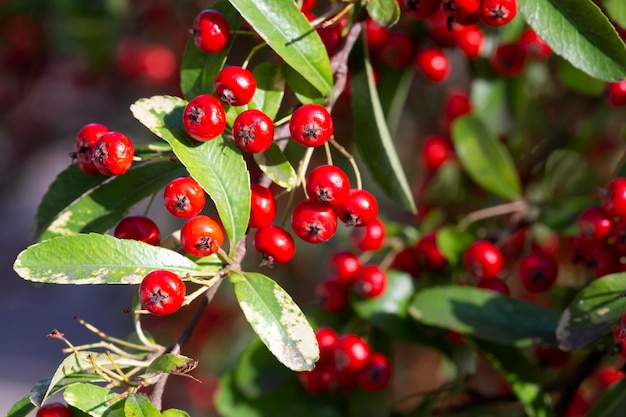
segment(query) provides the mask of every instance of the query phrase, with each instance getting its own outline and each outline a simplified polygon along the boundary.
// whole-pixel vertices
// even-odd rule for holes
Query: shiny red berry
[[[248,222],[249,227],[258,228],[264,227],[270,225],[276,216],[277,210],[276,202],[270,189],[259,184],[251,184],[251,202],[249,224]]]
[[[391,379],[392,372],[391,365],[387,357],[380,353],[372,353],[366,366],[357,373],[357,383],[364,391],[375,392],[385,389],[388,385]]]
[[[332,165],[320,165],[314,169],[308,174],[306,182],[306,190],[309,198],[314,201],[326,206],[337,207],[343,204],[347,199],[350,188],[350,180],[344,171],[339,167]]]
[[[226,117],[224,109],[219,100],[213,96],[208,94],[204,94],[196,97],[188,103],[183,112],[183,126],[188,135],[194,139],[200,141],[207,141],[215,138],[222,133],[226,125]]]
[[[307,147],[317,147],[322,145],[330,139],[333,133],[333,121],[331,116],[327,109],[320,105],[311,103],[302,106],[295,110],[292,115],[289,124],[290,133],[293,139],[298,143]]]
[[[346,250],[335,250],[330,255],[328,265],[329,272],[335,279],[338,283],[345,287],[349,286],[355,281],[362,266],[360,259],[356,254]]]
[[[302,0],[300,8],[301,12],[305,13],[308,12],[315,6],[316,0]]]
[[[556,262],[552,259],[540,253],[530,253],[521,259],[518,266],[518,276],[522,284],[528,291],[536,293],[547,291],[553,284],[557,278],[558,268]]]
[[[448,264],[447,260],[437,245],[436,236],[435,232],[429,232],[422,236],[415,245],[414,254],[421,268],[436,272],[445,269]]]
[[[95,175],[99,173],[92,159],[93,149],[98,139],[104,134],[109,132],[109,129],[104,125],[95,123],[91,123],[84,126],[80,129],[75,140],[74,146],[75,152],[74,154],[81,170],[86,174],[91,175]]]
[[[310,243],[320,243],[329,240],[335,233],[337,226],[337,216],[333,208],[313,203],[311,200],[303,200],[294,207],[291,216],[291,227],[295,234],[302,239]]]
[[[159,247],[161,239],[158,227],[154,221],[147,217],[138,215],[136,216],[127,216],[118,223],[114,230],[114,236],[120,239],[129,239],[141,241]]]
[[[479,18],[482,23],[489,26],[501,26],[511,21],[516,16],[518,7],[517,0],[482,0],[479,10]]]
[[[331,278],[332,279],[325,279],[318,284],[316,288],[316,297],[319,299],[323,309],[330,312],[338,312],[343,310],[349,305],[349,297],[348,288],[335,280]]]
[[[398,2],[407,13],[414,17],[419,19],[423,19],[432,15],[436,13],[440,8],[442,4],[442,0],[398,0]]]
[[[144,309],[155,315],[162,316],[172,314],[179,310],[183,303],[186,291],[185,285],[181,278],[176,274],[170,271],[164,270],[157,270],[151,272],[144,277],[139,287],[139,299],[141,304]]]
[[[375,220],[378,214],[378,204],[376,198],[368,191],[361,189],[351,189],[344,204],[337,208],[337,216],[349,227],[357,226],[355,227],[363,226]]]
[[[230,66],[222,69],[217,75],[214,81],[214,87],[215,95],[223,102],[231,106],[242,106],[250,102],[256,90],[256,81],[254,75],[248,70],[244,68],[236,66]]]
[[[465,26],[465,27],[459,31],[457,38],[457,44],[459,48],[463,50],[468,59],[473,59],[479,57],[484,43],[485,35],[483,31],[476,25]]]
[[[422,147],[422,152],[421,157],[427,169],[431,171],[435,171],[451,158],[453,153],[453,148],[451,142],[447,139],[438,135],[430,135],[425,138]]]
[[[117,132],[109,132],[102,135],[97,141],[94,146],[92,158],[94,164],[97,170],[104,175],[111,176],[120,175],[126,173],[132,166],[134,155],[134,147],[130,139],[121,133]]]
[[[358,336],[353,334],[347,334],[340,337],[338,346],[336,352],[336,370],[343,371],[345,370],[355,374],[366,366],[371,355],[371,348],[368,343]]]
[[[335,351],[339,343],[339,337],[336,331],[329,327],[321,327],[315,330],[315,335],[320,351],[320,355],[319,360],[316,366],[324,366],[333,364]]]
[[[448,92],[444,105],[444,109],[443,112],[445,124],[448,126],[457,118],[471,112],[472,108],[470,100],[467,93],[464,91],[455,89]]]
[[[352,285],[352,291],[358,296],[363,299],[367,299],[374,298],[380,295],[385,291],[387,284],[387,276],[384,270],[383,270],[377,265],[369,264],[363,266],[360,270],[355,281]]]
[[[199,257],[208,256],[216,252],[222,245],[224,241],[224,233],[220,224],[213,218],[203,215],[198,215],[186,221],[181,229],[180,238],[181,245],[186,252],[194,256]]]
[[[200,12],[196,17],[193,24],[192,33],[196,47],[200,50],[206,53],[215,53],[221,51],[228,43],[230,36],[230,26],[223,14],[216,10],[207,9]]]
[[[173,215],[180,218],[190,218],[200,214],[204,207],[206,202],[206,198],[204,190],[194,178],[188,177],[180,177],[173,180],[164,187],[163,200],[165,208]]]
[[[418,52],[415,58],[415,64],[418,70],[420,70],[425,74],[427,78],[436,83],[441,82],[447,78],[450,72],[450,64],[449,60],[443,51],[439,48],[435,47],[431,47],[422,50]]]
[[[579,215],[577,223],[580,232],[580,236],[588,240],[601,241],[605,241],[611,234],[613,226],[612,218],[608,216],[600,207],[591,207],[586,209]]]
[[[367,46],[372,49],[378,49],[385,45],[388,39],[389,33],[389,29],[385,27],[381,26],[368,16],[365,21],[365,31]]]
[[[252,109],[241,112],[236,118],[233,124],[233,137],[237,146],[242,150],[251,153],[256,153],[263,152],[269,148],[273,142],[274,132],[274,126],[271,118],[261,111],[255,109]]]
[[[626,105],[626,80],[619,82],[609,83],[607,84],[608,94],[608,99],[610,104],[614,106],[622,106]]]
[[[485,279],[489,279],[496,278],[503,268],[504,260],[502,253],[499,248],[489,241],[479,240],[468,247],[464,253],[463,259],[463,263],[465,270],[478,278]]]
[[[349,236],[351,243],[361,251],[375,251],[381,248],[385,240],[386,234],[386,228],[383,222],[380,218],[376,218],[375,220],[362,227],[355,227],[350,230]]]
[[[448,16],[469,15],[473,14],[478,11],[480,4],[480,0],[443,0],[443,9]]]
[[[330,57],[335,54],[341,44],[342,36],[341,26],[337,24],[329,26],[318,25],[315,29],[319,36],[326,50],[327,55]]]
[[[43,405],[38,409],[36,413],[36,417],[72,417],[71,413],[66,405],[58,402],[53,402],[55,403],[50,403]]]
[[[607,186],[602,192],[601,197],[601,206],[605,213],[610,216],[619,218],[626,217],[626,178],[620,177],[616,177],[611,180]]]
[[[258,229],[255,234],[254,239],[254,248],[262,255],[263,259],[262,265],[266,265],[270,266],[276,263],[285,263],[290,261],[295,254],[295,243],[293,238],[288,231],[278,226],[270,225]]]
[[[509,43],[507,44],[499,44],[494,50],[489,60],[492,69],[498,74],[505,77],[513,77],[521,74],[524,70],[526,66],[526,51],[519,43]]]

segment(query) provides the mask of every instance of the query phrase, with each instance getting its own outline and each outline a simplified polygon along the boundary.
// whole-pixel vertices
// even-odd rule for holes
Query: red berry
[[[595,379],[602,389],[605,389],[614,384],[618,382],[624,378],[624,372],[621,370],[609,367],[602,367],[596,371],[595,375]]]
[[[325,310],[331,312],[338,312],[343,310],[349,305],[349,297],[348,288],[333,279],[327,279],[320,282],[316,288],[316,295]]]
[[[421,19],[425,18],[434,14],[439,10],[443,0],[398,0],[398,2],[407,13],[416,18]]]
[[[325,47],[327,55],[330,57],[337,51],[341,43],[342,37],[341,26],[337,24],[336,25],[326,26],[318,25],[315,29],[323,43]]]
[[[113,235],[120,239],[129,239],[141,241],[156,246],[160,246],[160,232],[155,222],[149,218],[144,216],[127,216],[119,222],[117,226],[115,227]]]
[[[310,243],[320,243],[329,240],[335,233],[337,226],[337,216],[333,208],[319,205],[314,203],[310,200],[304,200],[297,204],[294,208],[291,215],[291,227],[295,234],[302,239]]]
[[[431,135],[426,137],[422,146],[422,158],[425,166],[431,171],[435,171],[447,161],[450,159],[453,152],[453,148],[451,142],[445,138],[437,135]]]
[[[345,287],[349,286],[355,281],[362,266],[361,262],[358,256],[351,252],[346,250],[337,250],[332,252],[329,258],[329,271],[338,283]]]
[[[248,70],[244,68],[236,66],[230,66],[222,69],[217,75],[214,81],[214,87],[215,95],[223,102],[232,106],[242,106],[250,102],[256,90],[256,81],[253,74]]]
[[[480,4],[479,0],[443,0],[443,9],[448,16],[470,15],[478,11]]]
[[[498,293],[505,296],[510,296],[510,291],[508,286],[502,279],[496,278],[482,278],[477,285],[477,288],[487,289]]]
[[[363,390],[373,392],[382,390],[386,388],[390,381],[392,372],[390,363],[386,356],[380,353],[372,353],[366,366],[357,373],[357,383]]]
[[[539,60],[543,60],[549,57],[552,53],[550,46],[541,38],[537,34],[532,28],[526,28],[522,33],[519,40],[520,45],[525,49],[526,53],[529,58]]]
[[[530,292],[538,293],[546,291],[550,288],[557,278],[558,268],[556,262],[552,259],[545,256],[539,253],[532,253],[522,258],[518,266],[518,276],[523,286]]]
[[[309,198],[314,201],[326,206],[337,207],[343,204],[347,199],[350,188],[350,182],[348,177],[342,169],[333,165],[320,165],[314,169],[308,174],[306,184],[306,190]]]
[[[605,214],[605,213],[600,207],[592,207],[583,211],[580,215],[577,222],[579,231],[581,236],[588,240],[603,241],[607,239],[611,234],[613,223],[611,218]]]
[[[437,83],[446,79],[450,72],[450,63],[444,52],[439,48],[434,47],[425,49],[418,52],[415,58],[415,66],[424,73],[428,79]]]
[[[172,80],[178,68],[178,65],[176,56],[170,47],[158,44],[151,44],[143,46],[140,52],[139,57],[141,64],[142,75],[145,80],[151,83],[158,84],[163,84]]]
[[[219,223],[214,219],[204,215],[198,215],[186,221],[181,230],[180,239],[183,249],[188,253],[194,256],[199,257],[208,256],[216,252],[222,245],[224,241],[224,233]]]
[[[307,147],[317,147],[322,145],[330,139],[333,133],[333,123],[332,118],[327,109],[320,105],[311,103],[302,106],[295,110],[292,115],[289,124],[290,133],[293,139],[298,143]]]
[[[352,334],[348,334],[340,337],[339,342],[336,352],[336,369],[340,371],[347,371],[351,373],[356,373],[365,367],[369,360],[371,353],[371,349],[368,343],[356,335]]]
[[[315,368],[309,371],[304,371],[297,374],[299,381],[306,391],[313,394],[320,394],[324,392],[328,391],[329,388],[324,374],[324,371],[321,367],[317,366]]]
[[[276,216],[277,208],[274,197],[270,189],[259,184],[251,184],[251,202],[249,224],[248,222],[249,227],[258,228],[264,227],[270,225]]]
[[[372,194],[365,190],[361,189],[350,189],[346,202],[341,206],[337,208],[337,216],[349,227],[358,226],[364,226],[376,219],[378,214],[378,204],[376,199]]]
[[[242,150],[247,152],[254,153],[263,152],[269,148],[273,142],[274,130],[274,126],[271,118],[261,111],[254,109],[250,109],[239,114],[236,118],[233,124],[233,137],[237,146]]]
[[[526,65],[526,51],[520,44],[516,43],[498,45],[491,56],[489,62],[494,71],[498,74],[505,77],[513,77],[522,73]]]
[[[410,64],[415,50],[415,42],[411,36],[401,31],[395,30],[389,32],[387,41],[380,49],[379,55],[382,62],[389,67],[394,68],[403,68]]]
[[[479,10],[479,18],[482,23],[489,26],[501,26],[513,20],[517,13],[517,0],[482,0]]]
[[[457,38],[457,44],[460,49],[462,49],[468,59],[476,59],[480,54],[485,36],[482,30],[477,25],[471,25],[465,27],[459,31]]]
[[[163,200],[165,208],[173,215],[180,218],[190,218],[200,214],[205,205],[206,199],[204,190],[196,180],[190,177],[179,177],[168,183],[164,189]]]
[[[570,353],[562,350],[555,347],[547,346],[538,346],[534,348],[535,354],[539,362],[542,367],[558,368],[562,368],[566,366],[569,361],[570,357]]]
[[[170,271],[164,270],[158,270],[151,272],[144,277],[139,288],[139,299],[143,308],[151,313],[155,315],[162,316],[171,314],[179,310],[183,303],[186,291],[185,285],[181,278],[176,274]]]
[[[339,337],[334,329],[327,327],[319,327],[315,332],[316,339],[318,343],[320,351],[320,357],[317,366],[324,365],[328,364],[330,358],[334,361],[334,354],[337,347],[339,343]]]
[[[368,16],[365,21],[365,31],[367,46],[372,49],[378,49],[385,45],[386,42],[388,41],[389,31],[386,27],[381,26]]]
[[[72,417],[72,416],[68,408],[65,404],[56,402],[43,405],[38,409],[36,413],[36,417]]]
[[[626,105],[626,80],[619,82],[609,83],[607,84],[608,94],[609,103],[614,106],[622,106]]]
[[[219,100],[213,96],[208,94],[204,94],[196,97],[189,102],[185,108],[183,114],[183,126],[188,135],[194,139],[200,141],[207,141],[215,138],[222,133],[226,125],[226,117],[224,109]]]
[[[78,133],[74,144],[75,156],[78,162],[80,169],[86,174],[91,175],[95,175],[99,173],[98,169],[96,168],[92,159],[93,149],[98,139],[104,134],[109,132],[108,128],[103,125],[94,123],[83,126]]]
[[[384,224],[380,218],[376,218],[375,220],[362,227],[358,227],[350,229],[349,237],[353,245],[362,251],[375,251],[381,248],[385,240],[386,234],[386,229]]]
[[[414,253],[421,267],[431,271],[440,271],[446,268],[448,262],[437,245],[436,238],[436,234],[433,232],[429,232],[421,237],[415,246]]]
[[[316,0],[303,0],[300,7],[301,12],[306,13],[308,12],[315,6]]]
[[[444,106],[444,120],[447,126],[448,125],[457,118],[471,112],[472,109],[470,101],[467,93],[461,90],[451,90],[448,94]]]
[[[220,51],[225,47],[229,40],[230,36],[230,26],[223,14],[215,10],[208,9],[200,12],[196,17],[193,24],[192,33],[196,47],[206,53],[215,53]]]
[[[284,229],[278,226],[270,225],[258,229],[254,237],[254,247],[263,257],[262,265],[267,265],[271,266],[275,263],[285,263],[291,260],[295,253],[295,243],[292,236]]]
[[[492,243],[484,240],[480,240],[475,242],[466,249],[463,258],[463,263],[466,271],[479,278],[484,279],[491,279],[496,277],[502,269],[504,262],[502,252]]]
[[[359,272],[355,281],[352,285],[352,290],[360,297],[364,299],[368,299],[376,297],[382,294],[386,288],[387,282],[387,277],[385,271],[383,270],[377,265],[370,264],[363,266]]]
[[[409,273],[413,278],[417,279],[421,272],[422,268],[419,264],[418,260],[415,255],[414,248],[412,247],[407,247],[398,252],[392,262],[391,268]]]
[[[610,181],[606,188],[601,195],[601,206],[607,215],[613,217],[626,217],[626,178],[620,177],[616,177]]]
[[[118,132],[109,132],[104,134],[99,138],[94,146],[92,158],[94,164],[97,170],[101,173],[108,176],[121,175],[128,171],[132,165],[134,156],[134,148],[133,144],[128,137]]]

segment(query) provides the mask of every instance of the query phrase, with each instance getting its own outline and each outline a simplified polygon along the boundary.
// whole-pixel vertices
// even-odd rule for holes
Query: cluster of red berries
[[[612,273],[626,271],[626,263],[625,259],[626,251],[626,178],[616,177],[611,180],[607,186],[600,192],[600,205],[588,208],[579,214],[578,221],[579,235],[575,242],[576,254],[575,261],[581,262],[591,270],[596,278]]]
[[[356,334],[347,334],[339,336],[335,330],[327,327],[323,327],[316,330],[316,336],[320,349],[320,357],[314,369],[310,371],[300,372],[298,376],[301,383],[307,391],[316,394],[328,392],[339,394],[344,394],[358,387],[366,391],[374,392],[385,389],[388,385],[391,378],[392,371],[390,362],[384,354],[373,352],[369,344]]]
[[[85,174],[92,175],[96,175],[99,173],[109,176],[121,175],[128,171],[132,165],[134,156],[134,148],[133,144],[128,137],[121,133],[112,131],[102,124],[93,123],[87,125],[80,129],[75,140],[74,147],[75,151],[70,155],[77,160],[79,167]]]

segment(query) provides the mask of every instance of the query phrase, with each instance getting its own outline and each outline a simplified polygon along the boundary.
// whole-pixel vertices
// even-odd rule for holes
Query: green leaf
[[[312,369],[319,356],[319,349],[314,332],[303,313],[288,294],[278,284],[268,277],[258,273],[242,273],[232,270],[229,276],[233,282],[236,295],[240,306],[246,318],[260,338],[279,361],[292,370],[301,371]]]
[[[527,346],[533,344],[556,345],[555,331],[560,313],[559,311],[497,294],[493,291],[464,286],[441,286],[423,289],[416,294],[409,309],[409,313],[417,322],[453,330],[468,335],[505,345]]]
[[[168,409],[162,412],[162,417],[190,417],[188,413],[182,410],[174,409]]]
[[[624,7],[624,3],[620,0],[603,0],[602,3],[609,17],[622,28],[626,28],[626,8]]]
[[[332,91],[333,83],[329,58],[325,48],[319,36],[292,0],[230,0],[231,4],[238,10],[241,15],[267,44],[287,63],[292,67],[325,96],[330,96]]]
[[[42,199],[38,207],[33,228],[33,234],[34,238],[38,238],[42,233],[54,220],[61,212],[90,190],[110,178],[103,175],[97,175],[93,176],[84,174],[80,169],[77,164],[72,164],[57,176]]]
[[[549,395],[543,391],[540,381],[539,369],[532,363],[517,349],[508,346],[482,341],[474,341],[478,346],[484,355],[494,367],[501,372],[509,383],[514,392],[524,407],[527,415],[531,417],[550,417],[554,415]]]
[[[254,66],[253,73],[257,84],[257,88],[253,97],[248,106],[252,109],[257,109],[263,112],[273,120],[278,112],[284,95],[285,81],[280,70],[280,66],[265,62]]]
[[[63,397],[67,404],[72,406],[88,414],[93,417],[125,417],[123,400],[117,400],[111,404],[107,403],[120,395],[115,392],[95,385],[82,383],[70,386],[64,392]]]
[[[564,86],[576,92],[594,97],[599,97],[604,93],[606,86],[604,82],[593,77],[575,67],[567,61],[563,60],[559,62],[558,74],[560,79]]]
[[[594,193],[594,184],[591,171],[588,163],[581,157],[580,153],[565,149],[556,149],[546,158],[545,171],[542,181],[546,187],[546,192],[548,197],[561,196],[568,197],[574,194],[581,194],[585,192]]]
[[[167,353],[158,357],[152,361],[146,370],[146,374],[143,376],[151,376],[160,373],[171,373],[182,374],[187,373],[195,368],[197,364],[197,360],[182,355]]]
[[[397,23],[401,15],[401,11],[397,1],[395,0],[372,0],[366,3],[366,9],[370,17],[379,25],[385,27],[392,26]]]
[[[31,402],[29,394],[20,400],[11,407],[7,412],[6,417],[28,417],[37,407]]]
[[[622,417],[625,409],[626,409],[626,380],[622,379],[618,383],[613,384],[604,391],[602,395],[593,405],[586,415],[586,417]]]
[[[577,68],[596,78],[611,82],[617,81],[626,78],[626,48],[614,29],[598,7],[589,0],[525,0],[519,2],[519,10],[527,22],[542,39],[546,41],[555,53],[569,61]],[[619,6],[623,8],[623,2]]]
[[[578,293],[563,312],[558,324],[557,335],[560,349],[565,350],[577,349],[593,342],[610,332],[615,328],[626,310],[626,273],[618,273],[605,276],[593,281]]]
[[[210,141],[204,142],[194,141],[187,136],[182,125],[182,114],[187,103],[180,98],[169,96],[156,96],[146,99],[140,99],[130,107],[134,116],[154,133],[169,143],[172,147],[175,154],[187,169],[192,177],[198,181],[214,202],[222,222],[231,242],[230,253],[234,254],[237,244],[245,234],[248,222],[250,206],[250,182],[246,164],[239,150],[233,141],[225,140],[220,136]]]
[[[364,45],[364,38],[361,42],[356,42],[350,57],[351,79],[351,99],[354,122],[355,141],[359,152],[373,177],[384,192],[395,201],[414,213],[416,209],[411,190],[402,167],[387,126],[374,81],[372,69],[367,49]]]
[[[280,66],[283,77],[295,95],[299,102],[303,104],[315,103],[318,104],[323,105],[325,101],[325,96],[308,81],[296,70],[286,63]]]
[[[167,161],[158,161],[139,165],[134,167],[123,175],[114,177],[107,181],[96,185],[77,199],[71,202],[62,197],[58,205],[68,203],[50,222],[42,232],[41,240],[90,232],[105,233],[110,229],[137,204],[162,188],[173,179],[184,174],[185,170],[180,164]],[[54,193],[59,187],[72,186],[70,182],[63,181],[53,186],[44,199],[49,201],[55,198],[50,193]]]
[[[208,54],[201,51],[195,45],[193,36],[190,36],[186,45],[181,65],[181,90],[185,98],[189,100],[201,94],[212,94],[214,90],[213,86],[214,80],[217,74],[223,67],[229,54],[234,39],[234,35],[224,49],[218,53]],[[210,8],[221,12],[225,17],[229,23],[231,29],[238,28],[240,24],[240,16],[227,0],[220,0],[211,5]]]
[[[265,152],[253,154],[254,159],[263,173],[270,177],[272,181],[283,188],[289,190],[295,187],[297,183],[297,175],[293,167],[284,154],[276,144],[274,142]]]
[[[31,402],[37,406],[39,406],[45,402],[44,400],[74,384],[83,383],[101,382],[105,380],[101,376],[94,373],[89,373],[94,369],[90,369],[83,372],[72,373],[54,382],[53,387],[51,383],[53,379],[52,377],[45,378],[37,382],[29,394]],[[110,362],[108,364],[110,368]]]
[[[475,239],[471,233],[457,229],[455,226],[445,226],[437,231],[436,236],[436,242],[439,249],[451,265],[457,265],[465,250]]]
[[[157,408],[152,404],[148,398],[142,395],[138,394],[129,394],[124,403],[124,412],[125,416],[132,417],[161,417],[161,414]]]
[[[452,138],[456,152],[464,168],[472,179],[484,189],[503,197],[513,200],[520,198],[521,192],[521,184],[512,158],[507,149],[487,127],[483,121],[475,116],[471,115],[459,118],[454,121],[452,127]]]
[[[193,274],[200,272],[202,268],[187,258],[171,250],[150,245],[139,241],[119,239],[109,235],[89,234],[80,234],[72,236],[50,239],[29,247],[19,254],[14,264],[14,270],[22,278],[30,281],[60,284],[139,284],[146,274],[154,270],[165,269],[183,275],[187,273]]]

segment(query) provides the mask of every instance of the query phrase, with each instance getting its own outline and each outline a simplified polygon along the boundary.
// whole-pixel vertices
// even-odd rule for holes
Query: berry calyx
[[[295,242],[289,232],[278,226],[270,225],[258,229],[254,237],[254,248],[263,256],[262,266],[266,265],[271,266],[275,263],[285,263],[291,260],[295,254]]]
[[[156,246],[160,246],[160,232],[155,222],[146,216],[127,216],[118,223],[114,230],[114,236],[120,239],[130,239],[144,242]]]
[[[197,257],[201,257],[208,256],[216,252],[222,245],[224,241],[224,233],[219,223],[212,218],[204,215],[198,215],[188,220],[181,229],[180,238],[181,245],[186,252]]]
[[[322,145],[330,139],[333,133],[333,123],[332,118],[327,109],[320,105],[311,103],[302,106],[295,110],[292,115],[289,124],[290,133],[293,139],[298,143],[307,147],[317,147]]]
[[[183,112],[183,126],[188,135],[194,139],[200,141],[207,141],[215,138],[222,133],[226,125],[226,117],[224,109],[219,100],[213,96],[208,94],[204,94],[196,97],[188,103]]]
[[[308,197],[312,200],[326,206],[337,207],[343,204],[347,199],[350,188],[350,182],[348,177],[342,169],[333,165],[320,165],[311,171],[307,176],[306,189]]]
[[[36,413],[36,417],[72,417],[68,407],[64,404],[58,402],[54,402],[43,405],[38,409]]]
[[[489,241],[479,240],[468,247],[464,253],[463,260],[463,264],[466,271],[478,278],[485,279],[495,279],[502,269],[504,263],[504,259],[502,253],[499,248]]]
[[[337,215],[332,207],[322,206],[314,203],[310,200],[303,200],[294,207],[291,216],[291,227],[295,234],[302,239],[310,243],[320,243],[329,240],[335,233],[337,226]]]
[[[433,47],[431,48],[424,49],[418,52],[415,58],[415,66],[424,73],[428,79],[437,83],[441,82],[447,78],[450,72],[450,63],[447,57],[440,48]]]
[[[208,9],[202,11],[196,16],[191,30],[195,45],[200,50],[206,53],[216,53],[224,49],[230,38],[230,26],[223,14],[216,10]]]
[[[81,170],[88,175],[97,175],[99,172],[92,159],[94,146],[100,137],[110,130],[102,124],[92,123],[82,127],[77,134],[74,145],[75,152],[71,156],[75,156]]]
[[[544,292],[550,288],[557,278],[558,268],[556,263],[553,259],[549,258],[542,254],[538,253],[532,253],[522,258],[518,266],[518,276],[522,284],[528,291],[536,293]]]
[[[372,353],[366,366],[357,373],[357,383],[364,391],[375,392],[385,389],[388,385],[391,379],[392,372],[391,365],[387,357],[380,353]]]
[[[264,227],[270,225],[276,216],[277,208],[275,199],[270,189],[259,184],[251,184],[251,202],[249,222],[249,227],[258,228]]]
[[[204,207],[206,202],[206,198],[204,190],[194,178],[188,177],[180,177],[173,180],[164,187],[163,200],[165,208],[173,215],[180,218],[190,218],[200,214]]]
[[[248,152],[255,153],[263,152],[269,148],[273,142],[274,130],[274,126],[271,118],[261,111],[254,109],[250,109],[239,114],[236,118],[233,124],[233,137],[237,146],[242,150]]]
[[[375,251],[381,248],[385,240],[386,234],[386,226],[380,218],[376,218],[375,220],[362,227],[358,227],[350,229],[349,237],[352,244],[361,251]]]
[[[256,90],[256,81],[252,72],[244,68],[236,66],[230,66],[222,69],[217,75],[214,81],[214,90],[217,97],[223,102],[231,106],[242,106],[250,102]]]
[[[130,139],[121,133],[117,132],[109,132],[102,135],[97,141],[94,146],[92,157],[94,165],[99,172],[108,176],[122,175],[128,171],[132,165],[134,156],[134,147]]]
[[[181,278],[176,274],[170,271],[164,270],[157,270],[151,272],[144,277],[139,287],[139,299],[141,304],[144,309],[155,315],[162,316],[172,314],[179,310],[183,303],[186,291],[185,285]]]
[[[361,189],[350,189],[346,202],[335,210],[337,210],[337,216],[349,227],[357,227],[364,226],[376,219],[378,214],[378,204],[376,198],[368,191]]]

